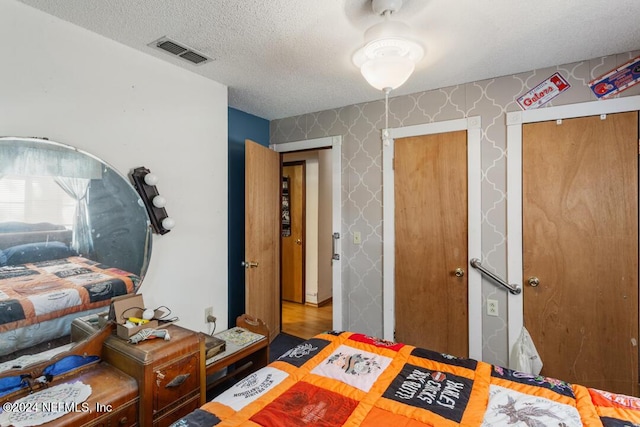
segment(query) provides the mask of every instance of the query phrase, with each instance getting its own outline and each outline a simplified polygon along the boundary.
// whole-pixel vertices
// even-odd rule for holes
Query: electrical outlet
[[[486,305],[487,309],[487,315],[490,316],[495,316],[495,317],[499,316],[498,303],[498,301],[496,300],[491,299],[487,299]]]
[[[208,307],[206,308],[205,309],[205,322],[208,323],[212,323],[216,321],[216,317],[213,314],[213,307]]]
[[[357,245],[361,244],[361,232],[357,231],[354,231],[353,236],[353,243]]]

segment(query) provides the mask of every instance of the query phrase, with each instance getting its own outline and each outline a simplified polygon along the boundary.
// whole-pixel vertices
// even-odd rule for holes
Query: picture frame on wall
[[[291,236],[291,224],[290,205],[289,182],[289,177],[282,177],[282,195],[281,218],[282,224],[281,229],[281,233],[282,237],[287,237]]]

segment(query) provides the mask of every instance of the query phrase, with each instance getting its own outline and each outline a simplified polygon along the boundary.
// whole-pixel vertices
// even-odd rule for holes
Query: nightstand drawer
[[[176,362],[161,366],[154,371],[155,380],[153,394],[154,402],[154,408],[159,411],[183,397],[194,391],[198,391],[200,386],[199,367],[199,352],[188,356]]]

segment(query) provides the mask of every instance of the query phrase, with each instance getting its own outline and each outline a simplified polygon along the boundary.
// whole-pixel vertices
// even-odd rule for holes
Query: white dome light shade
[[[166,206],[166,200],[164,197],[157,195],[159,196],[155,196],[152,201],[153,205],[158,208],[162,208]]]
[[[175,221],[174,219],[170,217],[167,217],[163,219],[161,223],[163,228],[167,230],[171,230],[175,225]]]
[[[149,173],[144,176],[144,180],[146,184],[152,186],[157,184],[159,180],[158,176],[150,173]]]
[[[365,62],[361,67],[361,73],[370,85],[379,90],[395,89],[405,83],[413,72],[415,67],[414,62],[404,57],[382,57],[380,58],[372,59]]]
[[[402,36],[408,32],[408,25],[387,19],[383,22],[375,25],[368,29],[365,34],[366,44],[354,54],[352,59],[355,65],[360,68],[362,74],[369,84],[380,90],[386,90],[395,89],[405,83],[414,71],[416,62],[424,57],[424,48],[418,43]]]

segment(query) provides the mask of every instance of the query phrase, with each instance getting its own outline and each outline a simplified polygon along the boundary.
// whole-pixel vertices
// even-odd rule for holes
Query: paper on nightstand
[[[246,329],[239,327],[234,327],[215,335],[216,337],[221,339],[227,342],[230,342],[237,346],[242,347],[246,346],[253,343],[265,338],[264,336],[250,331]]]

